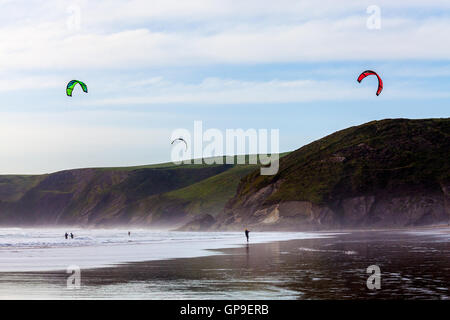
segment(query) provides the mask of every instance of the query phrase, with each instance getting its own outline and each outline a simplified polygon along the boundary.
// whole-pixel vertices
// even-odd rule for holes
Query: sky
[[[115,0],[79,1],[49,0],[0,0],[0,174],[39,174],[74,168],[140,165],[171,161],[171,132],[182,127],[193,131],[194,121],[202,121],[204,129],[279,129],[280,151],[291,151],[324,136],[347,127],[385,118],[425,118],[450,116],[450,4],[448,0],[371,1],[337,0],[310,1],[294,0]],[[361,72],[368,69],[375,70],[384,80],[384,91],[376,97],[377,79],[371,76],[358,85],[356,79]],[[72,79],[82,80],[88,85],[89,94],[75,88],[72,99],[65,95],[65,85]]]

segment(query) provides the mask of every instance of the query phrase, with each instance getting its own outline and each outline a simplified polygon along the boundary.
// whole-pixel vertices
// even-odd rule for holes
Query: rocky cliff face
[[[276,176],[268,177],[260,176],[255,172],[244,178],[238,188],[237,194],[227,205],[214,226],[215,229],[240,229],[247,227],[258,230],[320,230],[346,228],[406,227],[445,223],[450,221],[449,191],[450,171],[449,161],[450,151],[450,119],[416,120],[395,119],[373,122],[341,131],[324,138],[300,149],[281,159],[279,172]]]
[[[243,226],[258,230],[330,230],[344,228],[388,228],[422,226],[436,224],[446,224],[450,222],[450,211],[449,200],[441,194],[415,194],[409,193],[405,195],[400,195],[395,196],[388,194],[371,195],[346,198],[328,205],[320,205],[307,201],[286,201],[266,206],[261,206],[265,198],[254,198],[254,202],[247,202],[245,206],[237,208],[226,208],[225,213],[220,216],[218,222],[214,225],[214,229],[240,230]]]

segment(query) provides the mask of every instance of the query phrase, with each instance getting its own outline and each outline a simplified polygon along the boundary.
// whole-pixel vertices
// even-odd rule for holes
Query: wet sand
[[[214,250],[214,255],[202,257],[131,263],[108,268],[81,270],[81,289],[68,290],[66,284],[68,275],[65,271],[47,272],[0,273],[0,299],[7,299],[286,299],[450,299],[450,235],[448,229],[419,232],[391,231],[355,232],[339,235],[335,238],[293,240],[249,245],[239,248]],[[365,271],[369,265],[378,265],[381,270],[381,289],[369,290],[365,284],[370,275]]]

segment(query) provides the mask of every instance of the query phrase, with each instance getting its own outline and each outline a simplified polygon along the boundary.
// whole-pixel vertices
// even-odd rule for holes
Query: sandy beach
[[[105,268],[87,268],[81,270],[81,285],[79,289],[67,289],[67,271],[0,272],[0,299],[272,299],[449,299],[450,267],[450,235],[448,229],[354,232],[337,234],[331,237],[325,237],[244,244],[225,249],[213,249],[198,257],[164,259],[127,263]],[[365,284],[369,275],[366,270],[369,265],[378,265],[381,270],[381,289],[369,290]]]

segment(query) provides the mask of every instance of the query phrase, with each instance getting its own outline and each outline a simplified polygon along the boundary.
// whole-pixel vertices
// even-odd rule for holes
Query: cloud
[[[0,92],[4,92],[22,90],[36,90],[61,87],[65,80],[59,77],[51,76],[43,76],[21,75],[15,75],[12,77],[0,77]]]
[[[251,103],[281,103],[305,101],[320,100],[329,100],[331,95],[335,99],[345,98],[350,94],[348,86],[339,88],[337,83],[324,82],[308,80],[286,81],[275,80],[263,82],[264,81],[245,81],[229,79],[208,78],[198,83],[191,84],[166,82],[162,86],[160,82],[155,86],[150,86],[144,91],[152,94],[141,96],[137,96],[134,94],[130,96],[121,96],[86,102],[86,105],[98,106],[103,105],[124,105],[157,104],[175,103],[180,104],[228,104]],[[326,91],[327,95],[322,94]]]
[[[358,84],[354,81],[321,81],[305,79],[293,80],[247,81],[232,79],[207,78],[198,83],[181,83],[171,82],[157,78],[152,78],[147,81],[143,80],[139,83],[148,83],[144,95],[133,92],[129,94],[83,102],[84,106],[117,106],[173,104],[207,104],[212,105],[241,104],[264,104],[291,103],[320,101],[366,100],[374,98],[376,87],[375,79],[367,79],[363,84]],[[450,96],[448,92],[433,91],[428,88],[423,88],[412,81],[398,81],[385,89],[380,99],[422,99],[434,97],[442,98]]]
[[[267,8],[254,0],[239,6],[233,1],[136,1],[130,2],[117,1],[96,3],[80,2],[82,27],[80,32],[69,31],[66,25],[68,17],[63,5],[55,3],[55,9],[62,14],[48,13],[44,18],[35,16],[19,19],[20,23],[12,22],[0,28],[0,70],[14,70],[123,69],[168,66],[189,66],[215,64],[243,64],[314,61],[350,61],[419,59],[448,60],[450,56],[450,44],[445,36],[450,32],[450,17],[432,12],[422,17],[409,14],[408,8],[426,5],[421,1],[412,1],[401,12],[398,6],[385,1],[379,1],[382,8],[397,8],[396,15],[389,12],[382,16],[382,30],[369,30],[366,26],[367,14],[363,5],[348,1],[343,2],[327,1],[330,6],[307,3],[302,1],[267,2]],[[427,8],[449,8],[448,4],[441,1],[430,1]],[[185,21],[198,21],[191,25]]]

